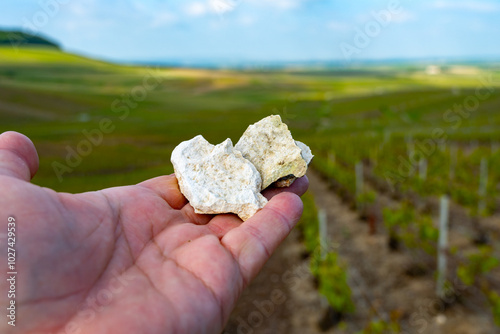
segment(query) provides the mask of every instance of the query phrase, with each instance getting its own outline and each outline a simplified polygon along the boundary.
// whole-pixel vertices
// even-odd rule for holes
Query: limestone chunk
[[[199,135],[192,139],[181,143],[173,151],[171,159],[179,185],[181,191],[193,207],[196,213],[212,214],[227,213],[236,213],[242,220],[246,220],[252,216],[268,202],[260,193],[262,181],[259,173],[252,163],[242,157],[241,153],[233,148],[232,140],[228,139],[222,143],[214,146]]]
[[[295,141],[295,143],[301,150],[301,155],[308,166],[309,164],[314,156],[313,156],[311,151],[309,147],[303,143],[299,141]]]
[[[288,186],[292,184],[295,179],[303,176],[306,172],[308,164],[313,157],[310,150],[305,144],[294,141],[290,132],[286,124],[282,123],[280,115],[271,115],[254,124],[249,126],[243,135],[235,146],[235,149],[241,152],[243,156],[251,162],[259,172],[262,178],[262,189],[266,188],[273,183],[279,181],[274,185],[281,186]]]
[[[301,155],[304,160],[308,166],[313,157],[313,156],[309,147],[303,143],[299,141],[295,141],[295,143],[301,150]],[[292,185],[293,183],[297,178],[292,174],[291,174],[281,178],[272,184],[276,187],[288,187]]]

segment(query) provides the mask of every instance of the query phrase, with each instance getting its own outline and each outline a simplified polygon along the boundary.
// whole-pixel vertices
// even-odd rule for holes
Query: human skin
[[[78,194],[59,193],[30,183],[38,168],[38,157],[35,147],[27,137],[15,132],[0,134],[0,233],[7,233],[8,217],[14,217],[16,225],[16,327],[8,325],[4,314],[0,323],[0,333],[221,333],[242,291],[256,275],[282,240],[286,237],[297,222],[302,212],[302,203],[299,197],[307,190],[308,182],[306,177],[297,180],[289,189],[268,189],[263,193],[270,201],[262,210],[243,223],[236,215],[197,215],[180,192],[174,175],[162,176],[134,185]],[[0,282],[0,304],[6,315],[8,282],[4,278]],[[8,246],[6,237],[0,237],[0,248],[5,255]],[[5,274],[8,270],[5,258],[1,267]]]

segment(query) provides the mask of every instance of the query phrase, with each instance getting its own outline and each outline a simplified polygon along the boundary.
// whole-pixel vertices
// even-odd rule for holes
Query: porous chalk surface
[[[282,123],[280,115],[271,115],[254,124],[249,126],[235,146],[236,149],[257,168],[262,178],[262,189],[266,188],[273,183],[285,177],[287,177],[285,182],[278,182],[277,185],[286,186],[290,185],[294,179],[304,176],[306,172],[308,163],[312,157],[310,149],[304,144],[299,142],[300,148],[295,142],[286,124]]]
[[[243,157],[240,152],[234,149],[231,140],[227,139],[222,143],[215,146],[206,141],[202,136],[198,135],[192,139],[181,143],[173,151],[171,159],[179,185],[181,191],[193,207],[196,213],[210,214],[229,213],[236,213],[242,220],[246,220],[252,216],[267,203],[266,198],[260,194],[261,186],[261,176],[252,163]]]
[[[312,154],[311,150],[308,146],[303,143],[299,141],[295,141],[296,145],[301,149],[301,155],[302,157],[305,161],[308,166],[314,156]]]
[[[311,151],[309,147],[303,143],[299,141],[295,141],[296,145],[301,149],[301,155],[308,166],[309,164],[314,156],[313,156]],[[293,183],[297,178],[292,174],[290,174],[279,179],[275,182],[273,184],[274,186],[282,188],[283,187],[288,187],[292,185]]]

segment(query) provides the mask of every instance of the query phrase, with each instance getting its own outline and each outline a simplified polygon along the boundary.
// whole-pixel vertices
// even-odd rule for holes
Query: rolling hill
[[[13,31],[4,30],[0,30],[0,45],[10,45],[15,47],[26,46],[40,46],[53,48],[60,49],[60,47],[57,43],[50,40],[44,37],[20,31],[12,30]]]

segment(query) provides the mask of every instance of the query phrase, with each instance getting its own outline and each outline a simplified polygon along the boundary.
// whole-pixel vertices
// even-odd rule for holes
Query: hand
[[[307,178],[298,179],[286,192],[277,189],[267,190],[264,194],[270,201],[262,210],[244,223],[235,215],[197,215],[180,192],[174,175],[158,177],[133,186],[120,187],[79,194],[60,193],[34,185],[29,182],[38,169],[38,155],[29,138],[14,132],[0,134],[0,233],[6,233],[9,215],[16,219],[16,327],[8,325],[4,314],[0,326],[0,333],[221,333],[239,295],[294,226],[303,211],[299,196],[306,191],[308,184]],[[8,305],[7,294],[9,287],[3,278],[0,282],[1,305]],[[5,255],[7,239],[1,237],[0,248]],[[1,271],[7,272],[4,257]]]

